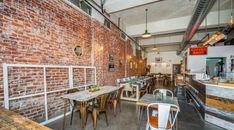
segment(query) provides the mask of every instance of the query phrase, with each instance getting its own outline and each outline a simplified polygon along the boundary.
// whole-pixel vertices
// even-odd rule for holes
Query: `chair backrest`
[[[164,129],[168,129],[167,128],[168,121],[170,121],[170,116],[171,110],[175,111],[175,116],[171,117],[173,118],[170,123],[171,123],[171,127],[173,127],[179,111],[179,107],[175,105],[171,104],[161,103],[152,103],[147,106],[147,119],[150,125],[149,119],[151,115],[152,116],[153,115],[149,113],[151,112],[157,108],[158,112],[158,120],[156,120],[158,125],[158,128]],[[151,109],[153,110],[150,110]]]
[[[77,88],[74,88],[67,90],[67,94],[78,92],[80,90]]]
[[[67,94],[78,92],[81,91],[77,88],[74,88],[67,90]],[[73,100],[69,100],[70,105],[74,106],[76,103],[77,102]]]
[[[124,87],[120,88],[117,92],[116,99],[119,100],[120,100],[122,91],[123,91]]]
[[[99,110],[100,112],[105,111],[106,111],[107,102],[109,94],[103,94],[105,95],[101,95],[99,98]]]
[[[172,96],[174,96],[172,91],[167,89],[155,89],[153,92],[154,96],[155,95],[158,93],[162,93],[163,96],[169,96],[167,95],[169,92],[170,95],[168,95],[174,97]]]

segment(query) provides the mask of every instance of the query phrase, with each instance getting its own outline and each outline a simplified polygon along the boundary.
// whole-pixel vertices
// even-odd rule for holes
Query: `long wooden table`
[[[149,104],[154,103],[164,103],[171,104],[175,105],[179,107],[178,99],[175,97],[163,96],[165,97],[158,97],[152,94],[146,94],[142,96],[139,100],[139,101],[136,102],[136,104],[139,108],[138,113],[138,119],[140,123],[141,121],[141,120],[143,113],[143,109],[147,107]],[[176,120],[175,129],[177,129],[177,122]],[[175,111],[175,109],[171,109],[171,111]]]
[[[40,124],[26,118],[12,111],[2,108],[0,108],[0,130],[51,130],[51,129],[44,126]]]
[[[110,86],[102,86],[104,87],[100,87],[100,90],[95,92],[90,92],[89,90],[81,91],[74,93],[63,95],[62,97],[64,100],[64,113],[63,126],[63,130],[65,129],[65,117],[67,110],[68,103],[66,102],[69,100],[74,100],[80,102],[80,110],[82,122],[82,128],[84,128],[86,123],[86,109],[89,101],[98,97],[104,94],[111,93],[115,91],[116,91],[122,87]],[[97,112],[95,111],[93,111],[93,117],[94,129],[96,129],[96,120]]]

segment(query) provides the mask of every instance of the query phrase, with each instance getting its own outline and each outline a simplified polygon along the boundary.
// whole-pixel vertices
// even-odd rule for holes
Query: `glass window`
[[[136,57],[136,45],[132,40],[131,44],[134,57],[135,55]]]
[[[110,22],[106,19],[104,19],[104,26],[108,27],[110,30]]]
[[[126,35],[122,32],[121,31],[120,35],[123,40],[127,40],[127,39]]]
[[[87,4],[83,1],[77,0],[68,0],[75,5],[80,8],[85,12],[90,15],[91,15],[92,11],[92,8]]]
[[[144,59],[145,55],[144,51],[142,49],[141,54],[142,59]]]

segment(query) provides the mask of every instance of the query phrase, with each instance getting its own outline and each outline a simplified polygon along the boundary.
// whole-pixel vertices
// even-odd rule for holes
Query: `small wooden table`
[[[152,94],[146,94],[140,98],[138,102],[136,102],[136,105],[139,107],[138,112],[138,119],[140,123],[143,113],[143,109],[149,105],[149,104],[154,103],[164,103],[171,104],[175,105],[179,107],[178,99],[175,97],[165,96],[161,98],[158,97]],[[177,130],[177,121],[175,122],[176,126],[175,126]],[[171,111],[175,111],[175,109],[171,109]]]
[[[44,126],[40,124],[26,118],[12,111],[8,110],[4,108],[0,108],[0,130],[51,130],[51,129]]]
[[[104,87],[100,87],[100,90],[95,92],[89,92],[89,90],[81,91],[74,93],[63,95],[62,98],[65,99],[64,102],[64,113],[63,126],[63,130],[65,129],[65,119],[66,111],[68,105],[67,101],[70,100],[74,100],[80,102],[80,110],[82,122],[82,128],[84,128],[86,123],[86,109],[89,101],[98,97],[99,96],[116,91],[122,87],[110,86],[102,86]],[[93,111],[93,117],[94,129],[96,129],[96,122],[97,112],[95,111]]]

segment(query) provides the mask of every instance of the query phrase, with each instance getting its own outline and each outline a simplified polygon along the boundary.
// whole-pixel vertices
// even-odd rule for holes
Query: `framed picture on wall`
[[[109,63],[108,68],[109,72],[114,72],[115,71],[115,67],[113,63]]]
[[[155,57],[155,63],[161,63],[162,61],[162,57]]]
[[[110,62],[114,61],[114,55],[113,54],[109,54],[109,60]]]

